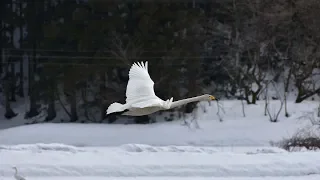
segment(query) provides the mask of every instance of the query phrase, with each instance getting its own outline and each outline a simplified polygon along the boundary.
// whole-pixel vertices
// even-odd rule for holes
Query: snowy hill
[[[92,176],[97,177],[101,176],[108,177],[169,177],[250,177],[273,176],[300,176],[314,174],[320,174],[320,157],[318,152],[292,153],[274,150],[249,152],[250,151],[242,149],[235,152],[230,149],[221,150],[207,147],[189,149],[189,151],[169,151],[163,147],[162,151],[140,151],[133,152],[122,147],[90,148],[72,148],[60,145],[38,145],[39,148],[22,146],[10,149],[3,148],[1,150],[0,175],[9,176],[12,174],[11,166],[16,166],[20,169],[20,173],[26,176],[38,177],[41,176],[53,176],[57,177],[64,176]],[[179,150],[188,149],[186,147]]]
[[[220,180],[241,179],[256,180],[268,179],[273,180],[283,179],[298,180],[306,178],[311,179],[316,179],[320,178],[319,152],[288,152],[282,149],[270,146],[270,141],[279,141],[284,138],[288,138],[311,122],[303,114],[317,109],[318,103],[313,101],[307,101],[301,104],[289,103],[288,108],[291,116],[287,119],[282,111],[279,117],[279,122],[271,123],[268,116],[264,116],[263,102],[261,101],[256,105],[245,105],[245,118],[243,114],[240,101],[222,101],[225,113],[220,112],[220,117],[217,116],[217,107],[215,103],[209,106],[202,104],[203,108],[199,108],[195,114],[196,121],[192,121],[193,115],[184,120],[188,122],[197,122],[199,127],[192,125],[185,127],[183,118],[172,122],[164,122],[162,117],[157,117],[160,123],[141,125],[99,124],[58,124],[48,123],[44,124],[24,125],[0,130],[0,179],[6,180],[11,178],[14,172],[11,167],[15,166],[19,169],[19,173],[29,179],[75,179],[75,178],[95,180],[102,179],[141,179],[178,180],[179,178],[201,180],[207,179]],[[279,105],[277,101],[272,101],[270,107],[276,111]]]
[[[0,131],[0,144],[7,145],[43,143],[59,143],[77,146],[116,146],[133,143],[155,145],[180,145],[213,146],[268,146],[270,141],[278,141],[291,136],[300,128],[310,121],[299,119],[304,113],[312,111],[318,106],[317,102],[309,101],[300,104],[296,104],[291,102],[288,105],[288,109],[291,115],[289,118],[284,117],[284,112],[279,117],[279,122],[275,123],[271,123],[268,116],[264,116],[263,100],[256,105],[245,105],[246,118],[243,115],[240,101],[222,101],[225,113],[219,113],[224,122],[220,122],[217,113],[217,104],[205,105],[206,113],[203,113],[203,109],[200,107],[196,113],[197,122],[200,128],[183,126],[184,121],[182,119],[171,122],[166,122],[143,125],[98,124],[39,124],[20,126]],[[271,107],[277,108],[278,102],[274,101]],[[162,117],[158,115],[158,121],[163,121]],[[191,115],[186,120],[191,121]]]

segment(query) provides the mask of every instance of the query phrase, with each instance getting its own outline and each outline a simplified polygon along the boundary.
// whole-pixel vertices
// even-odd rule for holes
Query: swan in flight
[[[15,171],[14,178],[17,180],[27,180],[25,178],[19,175],[18,176],[18,171],[16,167],[12,167]]]
[[[137,62],[132,65],[129,71],[129,80],[127,85],[126,94],[126,103],[122,104],[115,102],[110,105],[106,111],[107,116],[112,113],[115,113],[128,116],[139,116],[148,115],[158,111],[172,109],[179,106],[187,104],[191,102],[202,101],[207,101],[218,100],[214,96],[207,94],[190,98],[179,100],[174,102],[172,98],[165,101],[156,96],[154,90],[154,83],[150,76],[148,72],[148,62],[145,62],[145,65],[142,61],[141,63]]]

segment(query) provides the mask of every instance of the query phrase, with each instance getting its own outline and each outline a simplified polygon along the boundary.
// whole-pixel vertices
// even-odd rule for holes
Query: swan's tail
[[[112,103],[108,108],[106,112],[106,114],[109,114],[117,112],[121,112],[125,110],[125,106],[122,104],[115,102],[116,103]]]

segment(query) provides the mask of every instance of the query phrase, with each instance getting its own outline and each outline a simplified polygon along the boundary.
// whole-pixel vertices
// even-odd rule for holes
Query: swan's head
[[[205,95],[204,95],[206,100],[210,101],[217,100],[219,100],[217,98],[211,95],[207,94]]]

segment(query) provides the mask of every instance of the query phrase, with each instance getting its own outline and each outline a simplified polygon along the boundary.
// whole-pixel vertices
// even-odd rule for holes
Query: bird
[[[129,71],[129,80],[127,84],[126,93],[126,103],[122,104],[117,102],[110,104],[106,111],[106,115],[116,114],[128,116],[140,116],[149,115],[159,111],[171,109],[193,102],[202,101],[208,101],[219,100],[211,94],[206,94],[190,98],[180,100],[176,101],[173,101],[173,97],[164,101],[157,96],[154,91],[154,83],[149,74],[148,69],[148,61],[144,62],[137,62],[133,63]]]
[[[19,175],[18,176],[18,171],[16,167],[12,167],[15,171],[14,178],[17,180],[27,180],[25,178]]]

